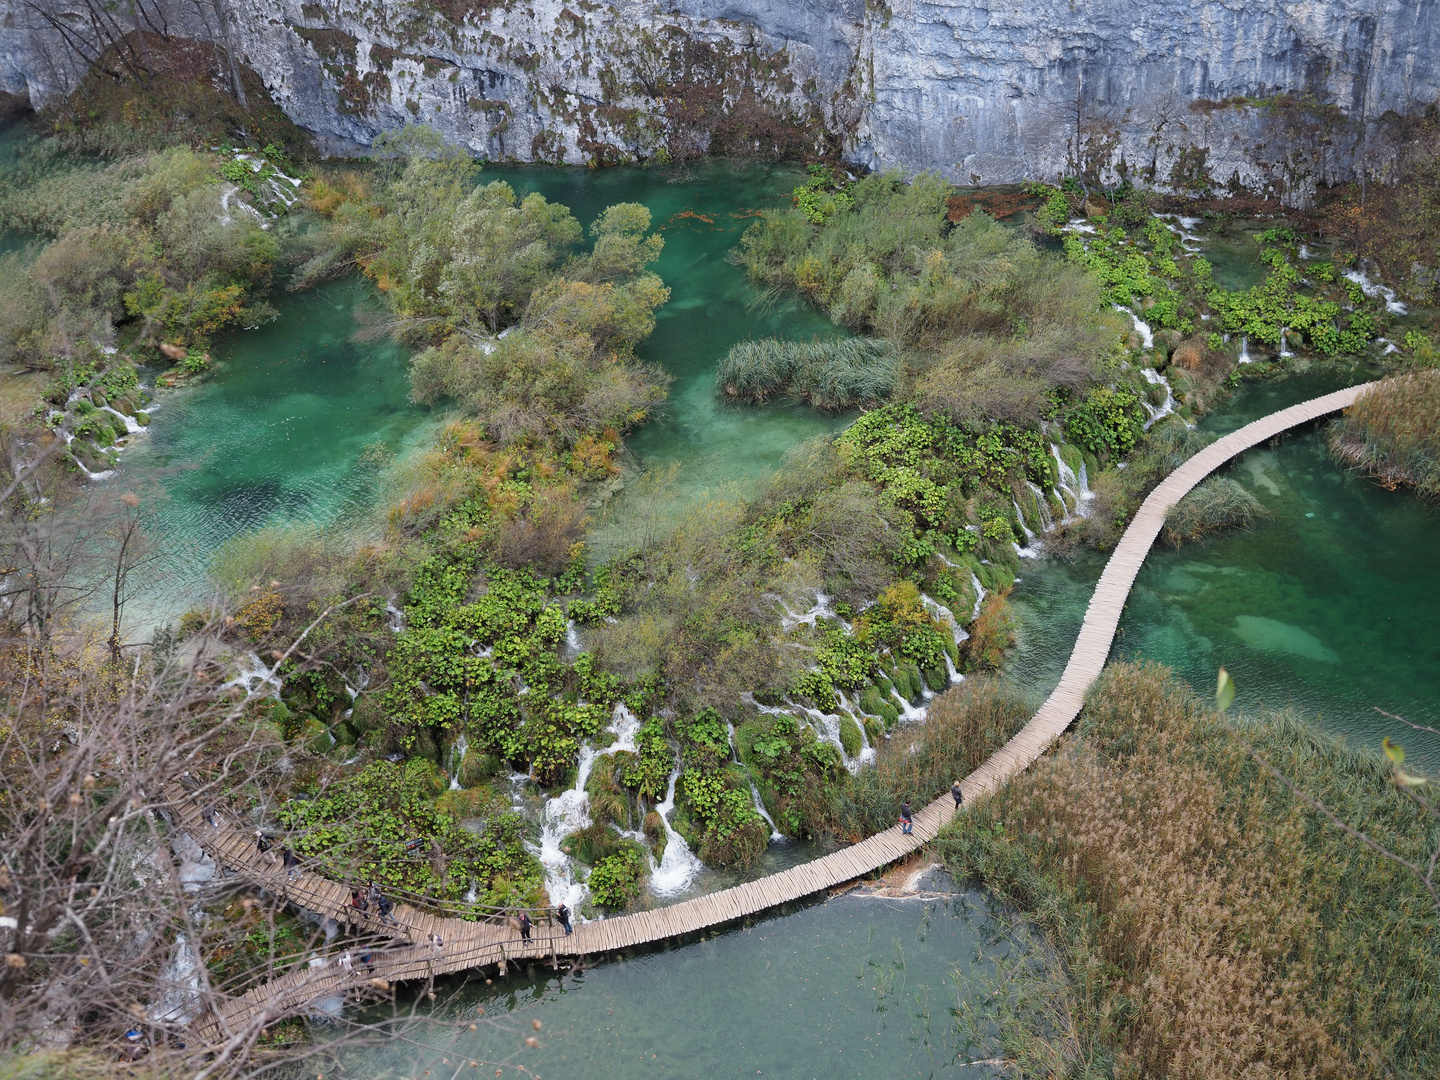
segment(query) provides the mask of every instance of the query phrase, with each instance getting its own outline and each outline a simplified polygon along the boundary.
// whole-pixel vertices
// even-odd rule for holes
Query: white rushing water
[[[1152,329],[1148,323],[1143,320],[1130,308],[1116,304],[1112,306],[1116,311],[1129,316],[1132,320],[1135,330],[1142,336],[1142,348],[1146,350],[1154,349],[1154,338]]]
[[[703,863],[688,847],[684,840],[670,825],[669,817],[674,808],[676,788],[680,771],[678,767],[670,775],[665,799],[654,808],[660,817],[667,835],[667,841],[659,864],[655,865],[653,861],[650,882],[652,891],[659,897],[673,896],[687,888],[703,868]]]
[[[1404,303],[1397,300],[1394,290],[1380,283],[1372,281],[1363,271],[1351,270],[1342,275],[1345,279],[1359,285],[1363,293],[1369,298],[1383,297],[1387,312],[1398,315],[1408,315],[1408,306]]]
[[[1142,397],[1142,403],[1149,417],[1143,426],[1147,430],[1161,419],[1174,413],[1176,408],[1176,401],[1171,384],[1163,375],[1151,368],[1145,368],[1140,371],[1146,381],[1152,385],[1159,385],[1164,386],[1166,394],[1164,402],[1158,406],[1152,404]]]
[[[1242,364],[1246,364],[1254,362],[1254,358],[1250,354],[1248,350],[1248,337],[1242,336],[1242,344],[1240,353],[1237,359],[1238,363]]]
[[[608,730],[617,737],[608,748],[599,751],[590,743],[581,746],[575,786],[546,801],[542,814],[540,843],[536,852],[545,869],[546,887],[553,904],[563,902],[576,911],[588,893],[585,884],[576,878],[574,863],[560,847],[564,838],[589,826],[587,783],[597,759],[622,750],[635,751],[634,739],[641,722],[622,704],[616,704]],[[517,773],[522,783],[529,778]]]

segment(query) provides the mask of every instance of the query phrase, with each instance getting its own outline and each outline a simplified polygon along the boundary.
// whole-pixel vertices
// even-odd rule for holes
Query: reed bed
[[[899,376],[899,349],[891,342],[865,338],[814,339],[808,342],[769,337],[743,341],[733,346],[718,365],[718,382],[727,396],[758,403],[783,395],[791,395],[818,409],[833,411],[879,404],[890,398]]]
[[[1224,722],[1165,668],[1148,664],[1112,664],[1092,690],[1075,733],[1055,752],[943,833],[937,846],[953,873],[980,880],[1048,931],[1070,970],[1079,1030],[1072,1074],[1229,1080],[1238,1076],[1281,1078],[1432,1077],[1440,1074],[1440,959],[1433,945],[1440,920],[1414,877],[1357,845],[1263,773],[1248,751],[1255,749],[1348,822],[1409,858],[1424,858],[1428,828],[1422,811],[1392,784],[1380,755],[1352,751],[1286,712]],[[1041,1043],[1051,1034],[1037,1029],[1027,1036]]]
[[[1372,388],[1331,425],[1329,443],[1333,454],[1341,461],[1376,478],[1387,487],[1412,486],[1420,496],[1440,501],[1440,370],[1420,370],[1386,378]]]
[[[1257,497],[1236,481],[1227,477],[1212,477],[1196,487],[1167,513],[1163,534],[1166,541],[1175,547],[1204,538],[1208,534],[1226,528],[1248,528],[1260,520],[1270,517],[1270,512]]]

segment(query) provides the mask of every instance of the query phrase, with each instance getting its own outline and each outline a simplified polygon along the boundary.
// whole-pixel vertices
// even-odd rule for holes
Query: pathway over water
[[[935,837],[956,812],[948,791],[916,814],[912,835],[893,828],[838,852],[764,878],[664,908],[581,924],[571,936],[547,933],[522,942],[506,923],[481,923],[433,916],[402,904],[395,909],[396,927],[387,927],[349,907],[349,887],[303,872],[290,881],[270,856],[259,853],[250,834],[207,823],[194,800],[177,790],[166,794],[183,827],[225,867],[254,876],[270,890],[310,910],[395,938],[395,947],[374,951],[372,967],[345,971],[333,962],[298,970],[248,991],[199,1024],[203,1036],[221,1043],[256,1029],[313,999],[363,987],[367,981],[427,980],[439,975],[518,960],[585,956],[633,947],[728,923],[839,885],[896,861]],[[1061,682],[1025,727],[961,783],[967,801],[990,794],[1030,765],[1054,743],[1080,712],[1087,690],[1103,670],[1127,596],[1170,508],[1208,475],[1240,453],[1295,427],[1349,406],[1372,384],[1361,384],[1283,409],[1233,432],[1198,453],[1158,485],[1141,506],[1112,555],[1098,583]],[[444,940],[440,949],[431,944],[431,934]]]

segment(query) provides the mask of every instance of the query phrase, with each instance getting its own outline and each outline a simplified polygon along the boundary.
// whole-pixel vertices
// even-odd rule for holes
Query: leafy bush
[[[341,776],[306,798],[291,798],[276,809],[281,823],[293,831],[288,843],[298,854],[315,858],[337,879],[356,883],[372,880],[407,896],[425,896],[465,911],[465,897],[473,883],[479,887],[478,904],[504,906],[518,903],[537,907],[544,875],[538,860],[524,846],[521,818],[508,811],[490,819],[478,835],[462,826],[456,818],[435,806],[445,787],[432,763],[415,760],[403,763],[374,761],[359,772]],[[415,839],[425,841],[423,856],[408,855],[405,844]]]
[[[596,905],[613,909],[624,909],[640,897],[644,879],[648,871],[648,865],[644,854],[637,844],[629,841],[617,851],[604,857],[594,867],[586,881]]]
[[[1068,440],[1093,454],[1117,457],[1132,450],[1144,432],[1146,413],[1136,392],[1128,387],[1097,387],[1089,392],[1083,400],[1071,406],[1065,413],[1065,429]]]

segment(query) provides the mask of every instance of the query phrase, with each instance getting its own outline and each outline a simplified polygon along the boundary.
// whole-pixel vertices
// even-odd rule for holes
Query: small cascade
[[[1288,347],[1287,341],[1288,327],[1281,329],[1280,340],[1280,350],[1279,355],[1281,359],[1292,357],[1294,354]]]
[[[753,777],[747,768],[746,773],[752,793],[754,807],[759,815],[769,826],[771,831],[770,840],[775,841],[785,839],[771,816],[765,808],[756,784]],[[731,751],[731,759],[739,762],[735,742],[735,731],[734,724],[727,721],[728,738]],[[748,699],[750,704],[755,705],[753,699]]]
[[[387,602],[386,607],[386,611],[389,618],[388,626],[392,633],[398,634],[403,632],[405,628],[405,618],[403,612],[394,606],[393,602]]]
[[[776,841],[784,840],[785,836],[778,829],[773,819],[766,809],[757,787],[752,776],[750,783],[754,807],[757,812],[770,828],[770,841]]]
[[[552,903],[566,903],[574,910],[583,900],[587,892],[584,884],[575,880],[573,863],[561,848],[561,842],[571,834],[589,826],[588,797],[585,787],[597,755],[593,746],[587,744],[581,747],[576,785],[549,800],[544,805],[538,856],[545,869],[545,883]]]
[[[1017,500],[1012,497],[1012,502],[1019,525],[1026,538],[1026,546],[1014,544],[1014,548],[1018,556],[1022,558],[1037,558],[1041,552],[1036,536],[1027,526]]]
[[[1408,305],[1397,300],[1394,290],[1380,283],[1371,281],[1364,272],[1356,270],[1346,271],[1343,277],[1347,280],[1359,285],[1365,295],[1370,298],[1383,297],[1387,312],[1396,315],[1408,315]]]
[[[1050,508],[1047,494],[1037,485],[1027,479],[1026,485],[1035,497],[1038,513],[1040,517],[1041,530],[1042,534],[1049,531],[1056,526]]]
[[[587,783],[597,759],[623,750],[633,752],[640,722],[624,704],[617,704],[612,714],[612,723],[605,729],[617,737],[611,745],[602,751],[587,743],[580,748],[576,785],[545,802],[541,825],[541,841],[536,853],[545,868],[546,887],[553,903],[564,902],[574,910],[582,903],[587,891],[585,885],[575,880],[573,863],[561,848],[562,841],[571,834],[589,826]],[[520,804],[519,792],[528,777],[517,773],[510,778],[516,786],[514,801]]]
[[[237,687],[252,695],[279,697],[282,682],[254,651],[246,654],[236,677],[222,684],[220,688],[222,692],[232,687]]]
[[[100,407],[100,410],[107,412],[121,419],[126,425],[127,434],[134,434],[148,430],[133,418],[107,405]]]
[[[1248,353],[1248,337],[1242,336],[1242,344],[1240,353],[1237,359],[1238,364],[1248,364],[1254,362],[1254,358]]]
[[[652,867],[650,883],[652,891],[658,896],[665,897],[676,895],[688,887],[703,867],[703,863],[688,847],[684,840],[671,826],[668,819],[674,808],[676,787],[680,771],[678,767],[670,774],[665,800],[655,807],[667,834],[667,841],[659,865]]]
[[[817,592],[815,605],[803,613],[794,613],[783,600],[777,600],[782,611],[781,623],[783,630],[790,631],[800,624],[815,626],[818,619],[823,618],[836,621],[849,630],[849,624],[839,617],[831,605],[832,598],[821,592]]]
[[[566,647],[572,655],[577,655],[583,651],[580,636],[576,625],[573,619],[567,621],[566,631],[564,640]]]
[[[896,701],[900,716],[900,722],[920,722],[926,719],[928,712],[926,705],[914,706],[897,690],[892,687],[891,692],[892,696]]]
[[[1089,503],[1093,498],[1093,493],[1089,490],[1085,465],[1081,460],[1079,475],[1067,465],[1060,454],[1057,446],[1053,442],[1050,446],[1051,455],[1057,466],[1058,482],[1057,486],[1066,498],[1062,497],[1062,501],[1068,508],[1073,502],[1074,506],[1066,520],[1089,516]]]
[[[450,790],[461,790],[461,785],[458,778],[468,751],[468,740],[463,731],[455,741],[453,752],[453,767],[451,771]]]
[[[1154,347],[1154,338],[1152,328],[1131,309],[1117,304],[1113,306],[1116,311],[1129,316],[1132,320],[1135,330],[1142,336],[1142,349],[1151,351]]]
[[[1150,385],[1161,385],[1165,386],[1166,396],[1164,402],[1159,406],[1152,405],[1149,401],[1142,398],[1140,402],[1150,416],[1143,426],[1147,430],[1161,419],[1174,413],[1176,402],[1171,384],[1163,375],[1151,368],[1141,369],[1141,374]]]
[[[972,622],[979,617],[983,601],[986,595],[986,591],[974,571],[972,570],[971,574],[972,582],[976,597],[971,615]]]

